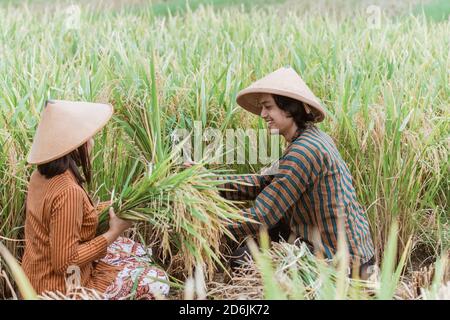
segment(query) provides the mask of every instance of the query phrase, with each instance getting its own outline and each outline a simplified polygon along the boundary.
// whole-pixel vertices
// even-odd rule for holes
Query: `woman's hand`
[[[108,201],[103,201],[99,202],[96,206],[97,215],[100,215],[106,208],[111,206],[112,205],[112,201],[110,200]]]
[[[132,226],[132,222],[130,221],[119,218],[115,213],[113,208],[112,206],[109,210],[109,215],[110,219],[109,222],[110,230],[116,231],[120,234]]]
[[[115,213],[113,208],[111,207],[109,210],[109,229],[104,235],[108,242],[108,245],[114,242],[124,231],[128,229],[132,226],[132,222],[119,218]]]

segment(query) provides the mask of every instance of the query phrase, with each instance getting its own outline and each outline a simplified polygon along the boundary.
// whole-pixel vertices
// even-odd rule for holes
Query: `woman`
[[[162,282],[167,280],[165,273],[151,265],[150,252],[130,239],[120,237],[121,233],[130,227],[131,223],[117,217],[111,207],[109,211],[109,231],[96,237],[98,215],[102,210],[94,205],[82,184],[91,180],[91,151],[93,147],[93,137],[111,118],[113,111],[111,105],[59,100],[61,101],[47,101],[28,158],[29,164],[37,164],[37,169],[32,174],[29,182],[26,203],[25,237],[26,243],[22,265],[32,284],[39,293],[48,291],[73,292],[78,287],[92,288],[102,293],[109,299],[120,299],[131,297],[138,299],[148,299],[168,295],[169,286]]]
[[[312,124],[321,121],[325,118],[325,113],[318,100],[296,72],[290,68],[282,68],[257,81],[237,95],[237,103],[245,109],[264,118],[272,134],[280,133],[289,144],[283,155],[279,160],[276,175],[233,176],[229,178],[247,182],[249,185],[227,183],[223,186],[230,191],[223,191],[223,197],[236,200],[255,200],[254,206],[242,211],[243,216],[253,219],[256,223],[236,223],[229,226],[230,231],[239,239],[258,234],[261,224],[277,235],[284,220],[290,232],[290,240],[299,239],[309,245],[316,253],[320,253],[327,258],[332,258],[337,251],[339,234],[342,230],[351,258],[351,265],[361,277],[367,277],[367,268],[374,264],[374,250],[366,214],[357,200],[350,173],[331,138]],[[240,247],[233,256],[238,257],[247,251],[246,247]]]

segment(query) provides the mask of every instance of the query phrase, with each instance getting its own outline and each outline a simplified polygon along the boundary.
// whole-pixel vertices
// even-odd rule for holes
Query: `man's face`
[[[288,132],[290,128],[294,125],[294,121],[292,117],[289,117],[287,113],[279,108],[276,103],[271,94],[261,94],[258,100],[258,102],[262,108],[260,116],[267,122],[268,128],[272,134],[277,133],[284,134]]]

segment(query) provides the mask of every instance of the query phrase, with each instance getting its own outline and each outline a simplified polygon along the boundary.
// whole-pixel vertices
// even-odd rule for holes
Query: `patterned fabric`
[[[36,169],[29,180],[26,204],[25,235],[26,243],[22,266],[31,283],[38,293],[46,291],[59,291],[65,293],[68,289],[67,279],[77,273],[77,284],[102,291],[112,282],[118,272],[115,267],[94,263],[94,261],[105,256],[107,248],[107,239],[103,236],[96,236],[96,230],[98,222],[98,213],[84,189],[77,182],[73,173],[69,170],[50,179],[45,178]]]
[[[120,237],[107,248],[107,255],[100,261],[122,268],[113,283],[105,290],[105,298],[112,300],[131,299],[146,300],[158,298],[162,298],[168,295],[170,287],[167,282],[168,278],[164,271],[153,265],[151,259],[152,253],[150,248],[146,250],[142,245],[128,238]]]
[[[255,200],[254,206],[242,211],[242,215],[255,221],[229,224],[229,229],[238,239],[248,235],[254,235],[259,231],[261,224],[270,229],[283,218],[289,221],[290,229],[294,236],[314,245],[314,250],[322,252],[326,258],[331,258],[337,252],[338,230],[344,230],[349,252],[354,263],[365,263],[375,254],[367,218],[362,206],[358,203],[350,172],[330,137],[311,124],[303,133],[298,135],[288,147],[280,159],[278,172],[272,176],[261,175],[233,176],[227,178],[231,180],[238,180],[250,184],[245,186],[234,182],[225,183],[223,187],[230,190],[221,191],[224,197],[234,200]]]

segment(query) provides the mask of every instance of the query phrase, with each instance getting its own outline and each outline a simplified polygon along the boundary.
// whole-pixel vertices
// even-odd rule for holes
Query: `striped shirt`
[[[66,280],[72,284],[78,284],[84,287],[96,289],[102,292],[113,282],[119,270],[117,267],[94,261],[107,255],[107,239],[103,236],[96,236],[99,211],[95,209],[89,197],[82,187],[77,183],[74,174],[69,170],[48,180],[36,170],[32,175],[29,182],[26,205],[25,238],[25,250],[22,262],[23,268],[31,283],[38,293],[46,291],[60,291],[64,293],[67,291]]]
[[[332,258],[337,251],[338,235],[339,230],[345,230],[345,238],[352,262],[357,263],[364,263],[374,256],[374,249],[369,228],[368,220],[362,206],[358,203],[350,172],[330,137],[312,125],[307,127],[303,133],[297,135],[279,160],[279,165],[277,173],[273,175],[262,175],[228,176],[226,180],[235,180],[239,182],[227,182],[222,185],[226,190],[220,192],[224,197],[233,200],[255,200],[254,205],[247,209],[242,210],[242,215],[256,222],[237,222],[229,225],[229,230],[238,238],[257,234],[262,224],[269,229],[274,226],[282,219],[289,222],[290,231],[294,236],[312,245],[316,252],[320,251],[327,258]],[[248,185],[238,184],[245,181]]]

